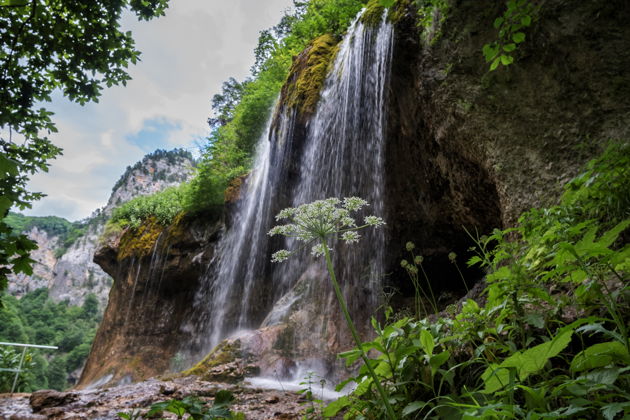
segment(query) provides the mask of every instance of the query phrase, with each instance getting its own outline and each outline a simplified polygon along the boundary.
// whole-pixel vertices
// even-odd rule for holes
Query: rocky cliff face
[[[492,21],[503,12],[501,3],[455,1],[440,25],[438,21],[422,35],[417,32],[413,11],[409,10],[399,22],[392,74],[387,173],[391,252],[402,251],[406,240],[412,240],[421,246],[420,252],[429,258],[428,267],[437,274],[449,269],[448,254],[453,249],[461,255],[470,242],[463,227],[484,233],[495,227],[512,225],[523,210],[555,201],[564,184],[575,175],[584,162],[598,154],[609,139],[628,139],[630,135],[630,52],[630,28],[624,24],[630,16],[630,5],[620,1],[546,1],[519,50],[514,64],[490,73],[481,53],[483,45],[497,38]]]
[[[67,249],[63,250],[63,240],[58,236],[52,235],[35,226],[26,234],[37,242],[39,248],[31,257],[38,262],[34,265],[34,274],[30,276],[19,275],[9,279],[9,293],[18,296],[41,287],[49,288],[51,298],[57,301],[67,300],[71,305],[81,305],[87,294],[94,293],[104,308],[113,279],[93,262],[96,246],[101,235],[106,221],[115,207],[139,195],[147,195],[181,183],[189,178],[192,172],[194,163],[189,153],[175,150],[170,152],[160,151],[149,154],[124,173],[116,184],[106,206],[97,210],[87,219],[78,223],[84,231]]]
[[[59,236],[52,235],[36,226],[24,233],[31,239],[36,242],[38,248],[31,253],[31,258],[38,262],[33,265],[33,273],[30,277],[22,273],[9,277],[8,289],[8,293],[15,296],[20,297],[29,292],[37,289],[50,286],[51,279],[54,277],[54,270],[57,260],[55,251],[59,246]]]
[[[87,386],[135,380],[166,372],[172,367],[181,368],[177,353],[183,343],[192,341],[190,323],[192,319],[192,305],[199,279],[204,274],[214,251],[214,243],[221,228],[219,222],[207,223],[202,217],[196,220],[181,218],[165,230],[154,221],[149,221],[135,231],[116,232],[103,239],[95,255],[95,261],[116,280],[110,293],[108,305],[81,378],[80,385]]]
[[[189,179],[195,164],[191,154],[181,149],[170,151],[158,150],[145,156],[142,160],[128,168],[114,186],[107,204],[102,211],[109,216],[115,207],[137,196],[144,195],[149,195],[173,186],[181,184]]]
[[[623,2],[549,0],[542,7],[513,65],[490,73],[481,53],[482,45],[497,38],[492,21],[502,13],[501,3],[454,1],[442,20],[437,13],[433,26],[421,32],[414,7],[401,1],[397,7],[395,39],[389,93],[385,155],[386,193],[384,215],[387,222],[386,268],[388,283],[404,292],[409,289],[407,278],[399,266],[407,240],[415,242],[435,287],[461,297],[461,282],[447,255],[453,250],[463,259],[471,242],[466,231],[483,233],[513,224],[522,210],[554,201],[565,182],[611,138],[628,138],[630,134],[630,31],[630,6]],[[178,236],[148,228],[146,243],[133,246],[144,251],[137,255],[126,251],[132,233],[126,232],[99,249],[97,260],[116,280],[108,310],[81,384],[86,385],[100,379],[119,381],[126,377],[137,379],[166,370],[169,358],[177,354],[176,342],[190,340],[191,305],[205,262],[210,259],[217,226],[200,221],[195,224],[177,224]],[[220,362],[239,360],[243,349],[253,358],[267,359],[268,372],[290,370],[294,362],[287,359],[287,346],[314,344],[293,342],[295,329],[271,324],[227,344],[237,354],[227,355],[220,348],[198,368],[210,370]],[[292,144],[278,145],[293,157],[284,162],[298,162],[308,118],[296,116]],[[327,316],[309,313],[308,305],[286,294],[275,306],[288,305],[295,325],[306,325],[300,317]],[[298,83],[308,64],[307,53],[298,57],[288,83]],[[464,273],[470,284],[478,280],[483,273],[469,271]],[[156,277],[172,287],[170,294],[154,284]],[[162,276],[154,260],[173,268]],[[286,98],[299,102],[301,95],[290,95],[290,85],[284,88]],[[295,173],[298,168],[288,165],[287,174]],[[167,308],[151,316],[157,306]],[[183,256],[181,249],[188,249],[191,255]],[[279,191],[278,203],[285,199]],[[108,359],[107,367],[98,366]],[[331,320],[331,330],[338,326]],[[297,105],[281,103],[280,107]]]

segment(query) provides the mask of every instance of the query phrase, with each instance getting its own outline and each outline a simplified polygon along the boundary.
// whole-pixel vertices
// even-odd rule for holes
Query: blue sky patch
[[[168,143],[167,139],[171,133],[182,129],[182,125],[162,117],[146,120],[144,121],[143,126],[138,132],[126,136],[125,139],[145,152],[151,152],[157,149],[171,149],[172,145]]]

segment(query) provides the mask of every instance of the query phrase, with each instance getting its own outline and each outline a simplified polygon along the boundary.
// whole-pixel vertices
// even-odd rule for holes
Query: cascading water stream
[[[230,226],[223,235],[207,274],[202,281],[206,284],[197,295],[195,305],[199,314],[195,327],[198,344],[204,353],[234,331],[276,324],[285,320],[297,299],[297,283],[307,283],[306,293],[328,293],[317,309],[325,318],[328,310],[336,313],[336,308],[329,307],[332,300],[323,263],[305,254],[285,265],[270,265],[270,254],[283,245],[280,240],[268,237],[267,233],[274,224],[274,216],[283,206],[300,204],[329,197],[359,196],[371,203],[370,213],[383,216],[383,163],[386,98],[392,49],[393,27],[384,17],[379,26],[365,25],[357,19],[342,42],[323,89],[316,113],[310,120],[302,146],[294,145],[295,111],[284,107],[260,142],[255,166],[247,181]],[[338,243],[334,251],[336,265],[351,307],[356,311],[359,306],[375,309],[380,295],[383,266],[384,235],[382,231],[365,231],[363,240],[348,249]],[[309,334],[319,335],[319,340],[324,341],[324,328],[309,330]],[[300,162],[297,175],[289,172],[292,162]],[[317,278],[316,282],[303,282],[304,278]]]

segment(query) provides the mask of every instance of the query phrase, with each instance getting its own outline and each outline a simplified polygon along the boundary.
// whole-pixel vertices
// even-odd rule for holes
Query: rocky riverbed
[[[194,376],[166,380],[150,379],[142,382],[101,389],[83,390],[73,390],[62,392],[47,390],[37,391],[31,394],[20,393],[12,394],[0,394],[0,420],[77,420],[81,419],[100,420],[120,419],[117,412],[146,414],[150,406],[155,403],[172,399],[182,399],[188,396],[195,396],[211,405],[217,391],[225,389],[233,393],[235,400],[230,408],[234,412],[244,413],[246,419],[298,419],[305,408],[306,401],[298,393],[263,389],[241,384],[236,385],[204,381]],[[165,412],[163,418],[177,418]]]

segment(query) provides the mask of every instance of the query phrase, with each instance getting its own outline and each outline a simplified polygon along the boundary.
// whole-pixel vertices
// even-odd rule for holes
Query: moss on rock
[[[165,228],[159,223],[155,217],[149,217],[136,229],[127,229],[123,234],[120,240],[117,257],[119,261],[132,256],[139,258],[150,255],[160,234]]]
[[[380,4],[379,0],[370,0],[365,7],[365,10],[360,19],[363,24],[367,26],[378,26],[382,19],[383,13],[387,10]],[[387,11],[387,17],[388,21],[394,24],[401,20],[411,9],[415,10],[410,0],[397,0]]]
[[[381,7],[379,0],[370,0],[367,4],[364,12],[361,16],[360,20],[364,25],[369,26],[377,26],[381,21],[383,13],[385,9],[382,5]]]
[[[202,377],[208,370],[217,366],[233,362],[240,357],[240,340],[233,341],[225,340],[220,343],[197,364],[191,368],[183,372],[183,375],[196,375]]]
[[[287,81],[284,85],[281,92],[281,103],[290,108],[295,108],[302,118],[307,117],[313,114],[316,108],[320,93],[327,75],[329,67],[333,60],[337,50],[338,41],[332,34],[325,34],[312,41],[310,45],[295,59],[289,73]]]
[[[240,198],[242,189],[245,181],[250,174],[249,172],[231,180],[228,184],[227,188],[224,192],[224,199],[225,203],[233,204],[237,202]]]

